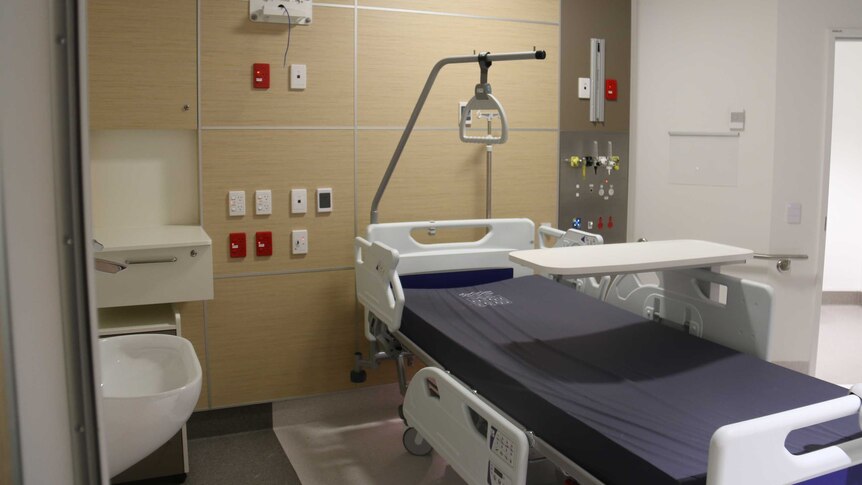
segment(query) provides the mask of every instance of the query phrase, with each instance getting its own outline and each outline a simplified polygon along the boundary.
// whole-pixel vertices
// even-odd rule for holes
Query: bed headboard
[[[369,340],[375,340],[370,330],[369,312],[386,324],[390,331],[399,330],[404,298],[399,275],[409,275],[491,269],[510,268],[515,276],[531,275],[532,271],[509,260],[509,253],[514,250],[531,249],[535,246],[535,225],[530,219],[486,219],[439,221],[425,221],[377,224],[368,225],[367,238],[357,237],[355,243],[355,262],[357,298],[366,310],[365,334]],[[477,241],[431,244],[418,242],[411,233],[415,230],[435,230],[450,228],[484,228],[488,232]]]

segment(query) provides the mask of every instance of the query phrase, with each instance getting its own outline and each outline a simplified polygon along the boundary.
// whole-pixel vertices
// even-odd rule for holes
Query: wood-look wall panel
[[[496,52],[532,50],[534,46],[547,51],[547,59],[493,63],[488,77],[494,93],[504,106],[512,127],[554,128],[558,127],[559,27],[551,25],[505,22],[456,17],[367,10],[360,10],[358,25],[358,121],[360,126],[402,126],[406,123],[432,66],[443,57],[472,54],[474,50]],[[480,75],[478,64],[447,65],[440,73],[418,122],[419,126],[458,127],[458,102],[469,100]]]
[[[181,336],[189,340],[193,346],[203,371],[202,383],[199,400],[195,408],[196,411],[209,409],[207,371],[204,313],[204,302],[200,301],[190,302],[178,303],[177,306],[181,316]]]
[[[88,5],[88,36],[90,129],[148,128],[153,129],[194,129],[197,125],[197,9],[195,0],[149,0],[141,2],[124,2],[113,0],[89,0]]]
[[[493,217],[528,217],[538,225],[544,222],[549,222],[556,227],[558,172],[557,150],[558,132],[513,132],[510,136],[508,143],[495,148],[493,159],[493,190],[492,195]]]
[[[288,90],[288,69],[282,66],[288,37],[288,25],[251,22],[248,17],[248,2],[239,0],[203,0],[201,10],[201,113],[203,126],[282,126],[353,126],[353,45],[354,9],[318,7],[314,9],[313,23],[308,26],[291,27],[287,64],[307,64],[308,85],[305,90]],[[253,89],[252,84],[252,63],[270,63],[270,89]]]
[[[416,131],[411,138],[382,199],[379,213],[381,222],[485,218],[486,160],[484,145],[461,144],[455,131]],[[519,132],[511,132],[508,143],[494,147],[492,217],[528,217],[538,223],[555,221],[557,198],[557,132]],[[358,181],[359,193],[358,233],[364,233],[369,220],[371,202],[400,134],[396,131],[360,132]],[[448,242],[452,240],[465,240],[477,235],[473,232],[456,234],[451,238],[441,231],[440,235],[424,241]]]
[[[212,405],[219,407],[321,393],[351,388],[349,377],[354,351],[356,314],[354,276],[352,270],[322,272],[215,280],[215,298],[207,304],[207,309]]]
[[[413,133],[386,190],[379,208],[380,222],[463,219],[482,218],[485,213],[485,145],[461,143],[456,131],[418,131]],[[371,203],[400,135],[400,131],[388,131],[364,131],[359,133],[358,144],[358,234],[364,234],[368,223]]]
[[[385,7],[391,8],[471,15],[496,18],[514,19],[544,22],[559,22],[560,12],[560,0],[531,0],[527,2],[516,0],[464,0],[445,2],[437,0],[359,0],[359,6]]]
[[[241,273],[315,269],[352,266],[352,241],[354,234],[353,131],[327,130],[207,130],[202,137],[204,228],[213,240],[213,256],[214,274],[223,275]],[[246,216],[229,217],[227,199],[229,190],[246,190]],[[254,191],[258,189],[272,189],[273,215],[255,216]],[[228,236],[232,232],[246,232],[247,256],[241,259],[229,258]],[[273,255],[266,257],[255,256],[255,231],[273,231]],[[290,193],[291,188],[306,188],[308,193],[308,213],[291,215]],[[291,255],[291,230],[308,229],[309,252],[305,255]],[[318,187],[332,188],[333,211],[329,213],[316,213],[316,191]]]

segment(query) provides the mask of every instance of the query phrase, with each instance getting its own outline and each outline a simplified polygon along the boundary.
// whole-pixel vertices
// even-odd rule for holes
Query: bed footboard
[[[404,400],[403,410],[406,423],[417,431],[469,485],[525,485],[528,465],[529,442],[524,432],[486,404],[468,389],[442,370],[430,366],[419,371],[411,382]]]
[[[721,427],[714,434],[710,443],[707,485],[785,484],[794,483],[820,476],[862,463],[862,438],[799,455],[793,455],[785,447],[786,437],[791,431],[848,416],[859,415],[862,401],[857,394],[862,394],[862,385],[857,384],[847,396],[779,413]]]

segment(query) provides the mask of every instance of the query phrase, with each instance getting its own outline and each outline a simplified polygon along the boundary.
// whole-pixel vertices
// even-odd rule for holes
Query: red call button
[[[253,66],[253,87],[257,89],[268,89],[270,86],[270,65],[265,63],[255,63]]]
[[[230,233],[229,238],[229,253],[231,258],[244,258],[246,255],[246,233]]]
[[[270,256],[273,254],[272,237],[272,232],[268,231],[264,232],[255,232],[256,244],[256,256]]]
[[[606,93],[605,91],[606,100],[617,100],[618,90],[617,84],[617,80],[613,79],[606,79]]]

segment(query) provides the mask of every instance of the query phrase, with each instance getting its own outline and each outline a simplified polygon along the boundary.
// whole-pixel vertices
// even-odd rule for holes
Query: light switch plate
[[[255,213],[258,215],[268,215],[272,214],[272,192],[268,189],[263,190],[255,190]]]
[[[307,66],[303,64],[290,64],[290,89],[295,90],[304,90],[307,86]]]
[[[244,216],[246,212],[245,205],[245,191],[229,191],[228,196],[229,212],[229,216]]]
[[[292,230],[292,254],[308,254],[308,230]]]
[[[317,188],[317,211],[321,213],[332,212],[333,208],[332,189],[330,188]]]
[[[579,99],[590,99],[591,87],[591,78],[578,78],[578,95]]]
[[[802,209],[802,205],[799,203],[788,203],[786,207],[786,222],[789,224],[801,224]]]
[[[301,189],[291,189],[291,212],[294,214],[303,214],[307,212],[307,190],[303,188]]]

